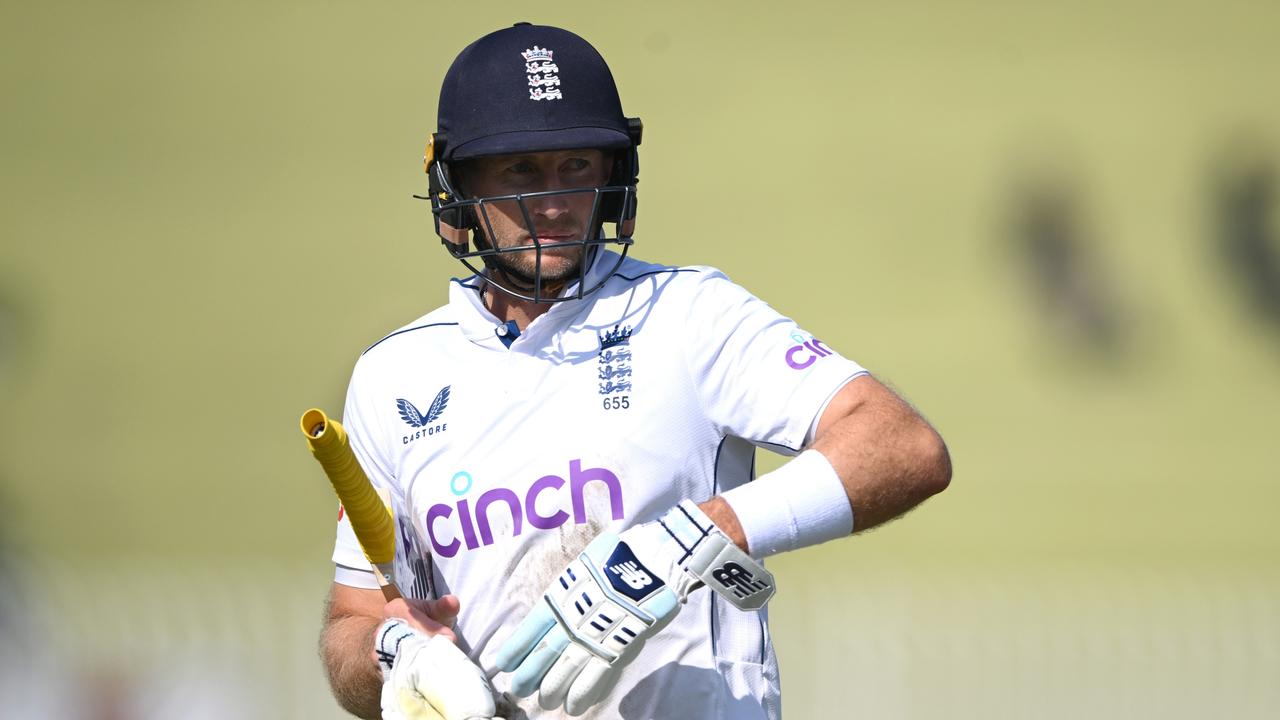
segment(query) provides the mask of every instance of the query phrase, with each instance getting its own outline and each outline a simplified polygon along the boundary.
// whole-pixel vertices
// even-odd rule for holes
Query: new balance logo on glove
[[[712,577],[726,590],[732,591],[735,596],[742,599],[746,599],[752,595],[770,588],[768,583],[755,579],[755,576],[741,565],[735,562],[728,562],[712,571]]]
[[[653,578],[639,567],[637,563],[633,561],[628,561],[609,567],[608,570],[622,579],[627,585],[636,590],[641,590],[649,585],[653,584]]]
[[[641,602],[659,590],[665,587],[665,583],[651,570],[644,565],[625,542],[618,542],[609,557],[601,566],[606,572],[605,577],[612,588],[626,597],[636,602]]]

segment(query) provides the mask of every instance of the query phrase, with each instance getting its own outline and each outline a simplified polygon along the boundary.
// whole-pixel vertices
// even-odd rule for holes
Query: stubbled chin
[[[559,262],[560,258],[553,258],[551,263],[547,262],[545,255],[542,276],[542,291],[544,296],[558,294],[565,286],[578,278],[581,266],[575,257],[572,261]],[[500,266],[503,281],[513,289],[522,292],[532,292],[534,288],[534,268],[532,264],[504,264]]]
[[[580,268],[581,254],[577,248],[558,249],[544,250],[541,260],[542,274],[544,281],[553,279],[574,276]],[[526,275],[532,277],[537,267],[536,262],[536,256],[532,254],[520,257],[513,263],[514,267]]]

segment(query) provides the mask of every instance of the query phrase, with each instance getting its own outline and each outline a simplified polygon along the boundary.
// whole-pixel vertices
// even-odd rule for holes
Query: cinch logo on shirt
[[[793,369],[802,370],[808,367],[821,358],[834,354],[822,342],[810,335],[807,340],[804,335],[798,332],[792,334],[791,339],[798,344],[788,348],[785,354],[786,363]]]
[[[425,512],[425,529],[435,553],[443,557],[454,557],[464,547],[469,550],[494,544],[490,513],[510,514],[513,538],[523,533],[525,523],[539,530],[556,529],[572,519],[575,524],[585,524],[587,520],[584,490],[589,483],[601,482],[608,491],[612,519],[621,520],[624,515],[622,489],[617,475],[606,468],[582,468],[581,459],[570,460],[567,480],[572,516],[563,509],[563,492],[566,480],[558,475],[546,475],[536,480],[521,493],[503,486],[489,489],[476,498],[473,506],[470,499],[463,497],[472,489],[473,479],[469,472],[456,472],[450,482],[450,492],[461,498],[454,504],[434,504]],[[554,512],[543,514],[548,508],[554,508]]]
[[[396,400],[397,407],[401,419],[412,428],[419,428],[416,432],[403,436],[402,443],[407,444],[422,437],[436,434],[447,430],[447,424],[431,424],[442,415],[446,408],[450,397],[450,386],[445,386],[439,392],[425,414],[421,413],[410,401],[400,398]]]

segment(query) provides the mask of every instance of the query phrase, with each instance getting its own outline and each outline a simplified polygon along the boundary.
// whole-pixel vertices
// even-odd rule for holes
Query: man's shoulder
[[[427,313],[383,336],[363,350],[361,354],[361,361],[371,357],[384,358],[395,353],[396,348],[404,341],[423,333],[446,331],[459,325],[447,304]]]
[[[726,278],[718,268],[702,265],[688,265],[682,266],[649,262],[627,256],[613,273],[612,282],[622,289],[644,283],[663,286],[672,285],[692,287],[714,278]]]
[[[748,291],[735,283],[722,271],[716,267],[704,265],[689,265],[681,266],[646,262],[628,257],[613,274],[606,295],[625,300],[629,306],[638,300],[658,304],[691,307],[700,305],[702,300],[713,298],[727,299],[731,302]]]

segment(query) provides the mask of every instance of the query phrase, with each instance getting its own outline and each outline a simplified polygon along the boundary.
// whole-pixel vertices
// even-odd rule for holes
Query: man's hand
[[[429,635],[413,628],[404,619],[393,617],[379,626],[375,640],[375,651],[382,669],[384,681],[381,697],[382,717],[386,720],[492,720],[495,716],[495,700],[493,690],[482,670],[454,645],[452,632],[446,627],[439,633]]]
[[[452,628],[459,613],[460,606],[458,598],[453,595],[446,595],[438,599],[429,600],[400,598],[386,603],[381,611],[384,620],[399,618],[405,620],[414,629],[426,635],[442,635],[451,641],[456,643],[456,637]]]
[[[672,621],[690,592],[707,583],[741,609],[759,609],[773,593],[773,577],[732,543],[696,505],[685,500],[656,521],[628,529],[620,535],[602,533],[558,576],[497,655],[499,669],[513,673],[512,692],[525,697],[538,690],[540,706],[550,711],[563,704],[569,715],[579,715],[609,694],[623,667],[637,655],[646,640]]]

